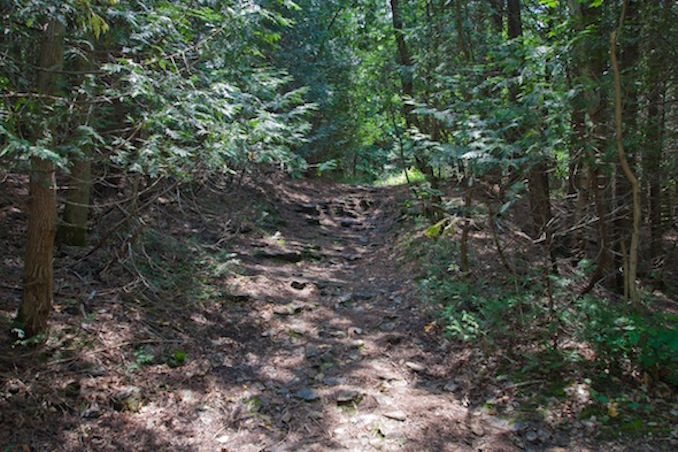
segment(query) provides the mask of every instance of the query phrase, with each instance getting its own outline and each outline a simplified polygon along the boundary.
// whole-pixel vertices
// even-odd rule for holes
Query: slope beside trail
[[[493,415],[478,402],[500,395],[500,385],[474,357],[475,351],[453,346],[431,330],[424,303],[417,298],[411,267],[397,247],[398,237],[409,229],[401,210],[407,188],[338,185],[309,181],[286,181],[262,190],[253,190],[229,203],[267,206],[267,234],[261,233],[246,216],[231,219],[225,201],[231,195],[215,192],[201,200],[223,216],[202,214],[179,218],[189,203],[163,209],[157,227],[168,230],[156,246],[169,246],[170,235],[192,241],[191,249],[207,250],[217,269],[209,278],[201,276],[197,266],[205,264],[163,254],[170,277],[185,271],[185,286],[196,287],[208,282],[212,291],[204,300],[168,293],[154,299],[140,296],[141,283],[154,287],[140,276],[135,286],[102,287],[116,280],[104,278],[111,265],[88,275],[76,260],[60,257],[57,287],[53,334],[40,358],[14,357],[16,350],[3,352],[0,401],[0,444],[7,450],[70,450],[277,451],[373,450],[490,451],[532,450],[536,451],[591,450],[582,436],[575,438],[540,421],[506,419]],[[63,294],[86,281],[88,285],[76,288],[88,302],[70,304]],[[131,274],[147,259],[152,263],[155,248],[147,244]]]

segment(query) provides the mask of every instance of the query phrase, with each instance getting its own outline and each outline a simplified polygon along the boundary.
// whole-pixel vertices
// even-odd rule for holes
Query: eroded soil
[[[60,255],[52,334],[44,347],[34,351],[26,347],[4,348],[0,371],[0,442],[5,450],[156,450],[189,451],[380,450],[485,451],[538,450],[625,450],[629,445],[599,443],[587,427],[545,422],[542,416],[524,416],[517,403],[501,417],[482,404],[484,400],[516,397],[522,386],[496,377],[481,364],[476,350],[451,344],[430,330],[430,319],[417,296],[407,263],[396,258],[395,243],[406,226],[400,211],[406,188],[330,185],[299,180],[285,183],[268,192],[249,191],[235,198],[243,212],[256,204],[259,214],[232,216],[233,203],[212,192],[202,205],[167,197],[165,209],[154,218],[160,238],[111,264],[110,260],[84,260],[68,249]],[[9,319],[18,305],[21,262],[11,244],[22,231],[7,231],[3,239],[12,252],[5,258],[2,315]],[[160,291],[159,283],[148,278],[155,268],[158,278],[182,278]],[[174,242],[191,244],[173,255],[166,250]],[[4,214],[22,215],[5,207]]]

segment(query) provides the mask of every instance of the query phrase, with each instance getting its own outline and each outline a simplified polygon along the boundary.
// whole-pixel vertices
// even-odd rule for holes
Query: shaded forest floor
[[[415,228],[402,206],[408,194],[405,187],[365,187],[271,178],[233,190],[215,183],[189,195],[170,191],[158,199],[158,207],[143,213],[141,222],[128,226],[136,240],[120,238],[86,256],[82,250],[61,248],[56,259],[55,310],[47,343],[36,350],[4,341],[0,353],[0,444],[4,450],[202,450],[206,451],[361,450],[511,451],[675,450],[678,407],[673,391],[658,406],[664,433],[655,436],[629,435],[611,441],[593,416],[582,416],[591,391],[583,379],[550,398],[548,377],[517,382],[497,372],[498,356],[485,354],[483,344],[455,342],[442,338],[431,309],[421,302],[416,279],[421,274],[416,259],[404,256],[402,240]],[[2,202],[0,317],[8,325],[20,301],[21,257],[25,211],[16,207],[25,181],[9,177],[4,183]],[[488,269],[497,256],[487,253]]]

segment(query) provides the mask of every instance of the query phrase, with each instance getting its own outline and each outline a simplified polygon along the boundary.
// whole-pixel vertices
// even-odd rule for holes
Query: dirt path
[[[0,374],[0,444],[4,450],[37,450],[308,451],[333,450],[532,451],[599,450],[585,446],[585,430],[574,438],[539,421],[501,419],[483,406],[484,401],[497,399],[518,388],[508,381],[498,382],[468,348],[455,347],[428,331],[426,315],[405,266],[395,260],[396,235],[407,228],[399,219],[406,188],[325,185],[300,181],[275,185],[269,192],[251,193],[250,198],[265,198],[273,208],[270,236],[247,232],[247,220],[236,227],[215,217],[211,223],[195,216],[181,217],[176,207],[162,210],[172,224],[164,226],[174,238],[159,237],[166,249],[174,240],[184,247],[175,255],[165,252],[166,276],[186,275],[184,291],[148,298],[137,293],[145,279],[127,288],[113,278],[107,281],[105,270],[95,271],[66,256],[59,259],[53,333],[46,347],[34,355],[20,349],[2,350]],[[217,269],[206,286],[213,290],[202,300],[191,288],[203,285],[202,262],[184,259],[189,250],[206,250]],[[125,261],[130,274],[154,254],[153,244],[147,244],[137,261]],[[9,317],[15,306],[2,303],[2,315]],[[233,229],[225,240],[218,233],[226,227]],[[3,241],[16,244],[16,238],[6,236]],[[5,292],[6,301],[18,294]]]
[[[392,256],[391,244],[399,210],[397,198],[404,190],[343,186],[330,193],[310,184],[283,193],[280,211],[283,227],[270,238],[254,242],[244,240],[234,249],[247,274],[233,279],[231,289],[246,311],[236,335],[231,328],[212,328],[206,342],[214,346],[210,353],[211,369],[201,378],[211,392],[193,391],[186,399],[197,402],[194,407],[182,400],[181,412],[194,414],[192,431],[199,432],[189,446],[212,451],[219,445],[225,450],[479,450],[515,450],[510,423],[484,417],[470,407],[465,392],[474,382],[455,380],[453,372],[463,360],[456,363],[424,335],[425,320],[420,315],[421,307],[407,297],[412,283],[400,272]]]

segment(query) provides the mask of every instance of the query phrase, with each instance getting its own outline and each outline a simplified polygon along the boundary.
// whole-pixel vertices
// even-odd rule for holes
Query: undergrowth
[[[222,279],[236,273],[240,264],[235,254],[222,250],[209,252],[194,239],[179,240],[169,235],[165,235],[153,230],[148,230],[142,238],[143,252],[135,257],[136,268],[145,285],[147,294],[151,294],[162,299],[167,297],[179,298],[193,302],[201,303],[218,300],[222,295]]]
[[[633,312],[628,304],[620,300],[591,296],[580,296],[575,290],[577,279],[585,280],[585,273],[580,272],[572,279],[550,274],[547,285],[544,275],[538,272],[521,276],[504,276],[501,272],[464,275],[458,269],[459,252],[457,243],[448,238],[415,242],[416,254],[425,273],[419,283],[422,297],[435,310],[442,335],[462,342],[480,344],[493,350],[508,350],[516,355],[516,364],[511,370],[515,379],[544,378],[549,380],[558,375],[574,378],[586,375],[604,386],[612,380],[625,381],[627,385],[641,386],[648,381],[678,386],[678,316],[654,311],[651,298],[646,299],[641,312]]]

